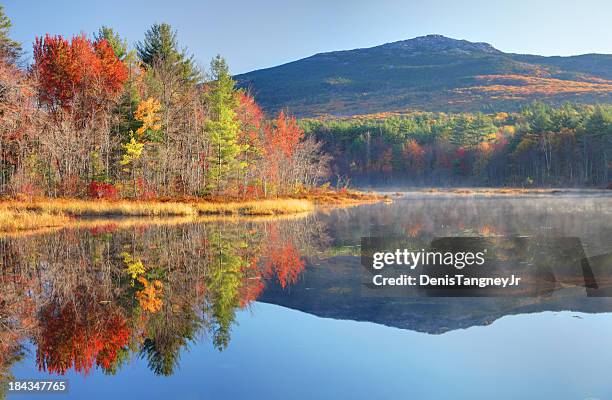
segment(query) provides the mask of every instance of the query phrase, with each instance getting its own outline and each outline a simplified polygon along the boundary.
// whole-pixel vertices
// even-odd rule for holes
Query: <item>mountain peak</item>
[[[237,76],[238,86],[250,89],[265,110],[272,113],[286,109],[299,116],[372,114],[380,112],[414,110],[454,112],[465,111],[515,110],[534,100],[544,100],[552,104],[561,104],[568,101],[591,104],[612,101],[612,55],[594,55],[574,57],[549,57],[511,54],[497,50],[489,44],[449,38],[441,35],[429,35],[372,47],[323,53],[282,65]]]
[[[465,40],[460,40],[451,38],[437,34],[431,34],[429,35],[416,37],[411,39],[389,43],[379,46],[382,48],[407,51],[419,53],[422,52],[447,52],[470,53],[476,52],[497,54],[502,53],[489,44],[482,42],[472,42]]]

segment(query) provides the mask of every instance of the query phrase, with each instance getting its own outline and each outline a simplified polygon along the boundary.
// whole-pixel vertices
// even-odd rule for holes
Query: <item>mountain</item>
[[[267,112],[274,112],[284,108],[299,116],[338,115],[349,115],[396,111],[424,110],[429,111],[511,111],[530,101],[540,100],[556,104],[568,101],[585,103],[612,102],[612,55],[594,54],[566,57],[550,57],[505,53],[486,43],[477,43],[449,38],[439,35],[430,35],[369,48],[323,53],[278,66],[235,76],[239,86],[249,89]]]

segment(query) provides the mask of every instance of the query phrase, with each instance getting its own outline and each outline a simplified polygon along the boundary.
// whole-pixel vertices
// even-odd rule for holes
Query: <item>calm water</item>
[[[404,235],[424,244],[437,236],[490,236],[503,235],[578,236],[588,257],[596,258],[612,249],[612,197],[594,193],[510,198],[450,196],[412,193],[394,202],[319,213],[300,218],[251,220],[153,221],[132,220],[88,221],[77,229],[0,239],[1,292],[0,303],[0,378],[66,378],[69,383],[69,393],[56,398],[137,398],[160,399],[278,398],[475,399],[505,398],[612,399],[609,371],[612,364],[612,298],[587,298],[583,289],[571,287],[542,298],[376,298],[360,296],[359,238],[370,235]]]

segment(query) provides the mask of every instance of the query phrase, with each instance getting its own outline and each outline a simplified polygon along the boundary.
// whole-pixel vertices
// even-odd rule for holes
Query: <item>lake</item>
[[[84,221],[75,228],[0,237],[1,294],[0,301],[0,379],[67,379],[69,390],[56,398],[232,399],[236,398],[303,399],[445,399],[450,397],[464,399],[611,399],[609,372],[612,361],[612,298],[587,296],[584,287],[567,286],[547,296],[483,298],[389,297],[362,296],[361,289],[360,239],[366,236],[402,236],[421,244],[443,236],[477,236],[578,237],[586,255],[607,267],[612,243],[612,195],[596,191],[569,191],[560,193],[511,196],[469,196],[446,193],[407,192],[393,202],[320,211],[308,215],[271,219],[212,218],[193,221],[182,219]],[[9,394],[15,398],[40,398],[40,394]]]

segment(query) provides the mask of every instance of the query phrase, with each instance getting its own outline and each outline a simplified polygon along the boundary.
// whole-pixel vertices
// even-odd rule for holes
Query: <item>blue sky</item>
[[[432,33],[463,39],[488,42],[502,51],[548,55],[568,55],[588,53],[612,53],[612,0],[512,0],[443,0],[413,1],[385,0],[370,1],[356,0],[305,0],[301,1],[259,0],[240,1],[174,0],[120,0],[81,1],[4,0],[5,11],[13,21],[12,36],[30,50],[35,36],[46,33],[71,35],[83,32],[90,34],[103,24],[113,27],[132,44],[141,39],[146,28],[155,22],[168,22],[178,30],[180,43],[188,47],[200,64],[205,66],[214,55],[221,54],[228,60],[233,74],[276,65],[312,55],[319,52],[366,47]]]

